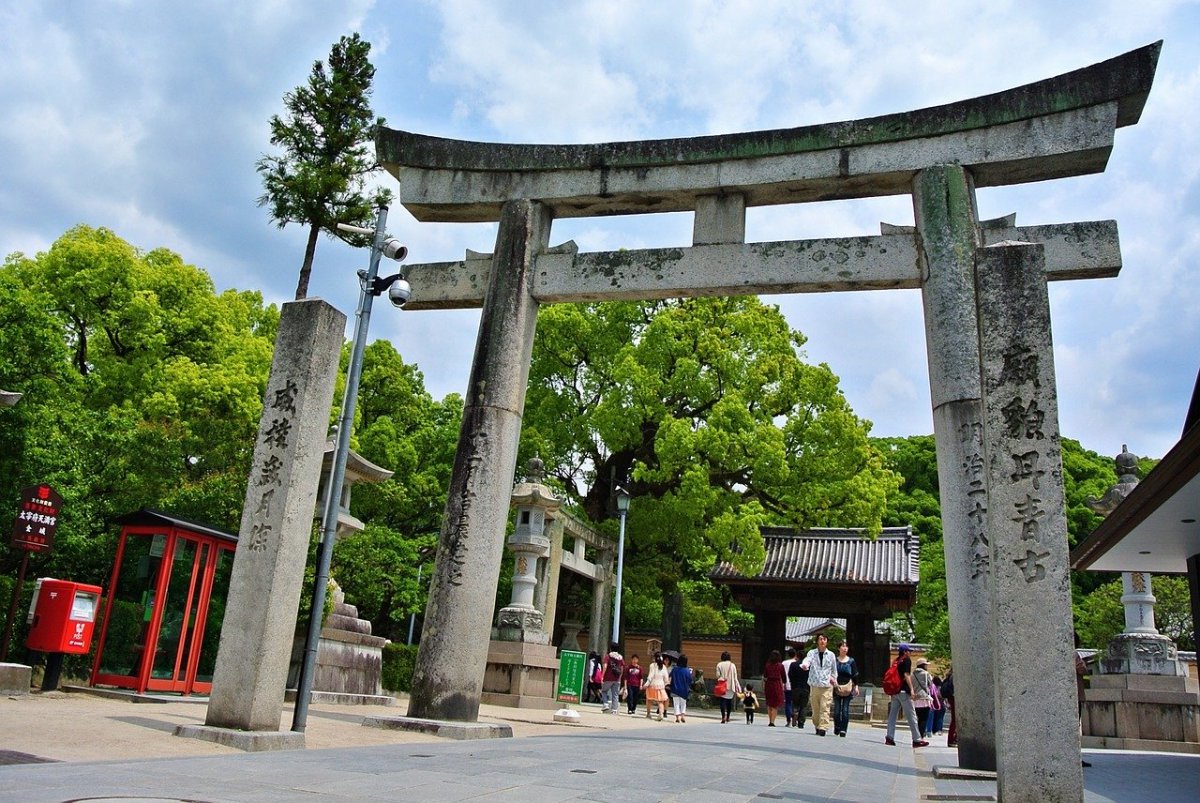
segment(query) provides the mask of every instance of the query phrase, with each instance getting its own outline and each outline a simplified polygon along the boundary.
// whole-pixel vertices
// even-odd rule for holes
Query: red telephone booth
[[[118,520],[122,527],[91,676],[90,685],[108,685],[137,690],[188,693],[210,691],[237,536],[203,524],[145,508]]]

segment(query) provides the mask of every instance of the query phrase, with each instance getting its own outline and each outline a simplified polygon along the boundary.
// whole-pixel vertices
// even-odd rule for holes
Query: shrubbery
[[[393,693],[410,691],[417,652],[417,645],[396,644],[387,644],[383,649],[382,664],[382,685],[385,690]]]

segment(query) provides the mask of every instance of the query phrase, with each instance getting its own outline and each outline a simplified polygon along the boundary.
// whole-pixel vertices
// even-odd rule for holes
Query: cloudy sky
[[[852,119],[952,102],[1056,75],[1164,39],[1157,78],[1139,126],[1119,130],[1107,173],[979,194],[981,218],[1016,212],[1021,225],[1115,218],[1120,228],[1124,267],[1117,279],[1053,283],[1051,295],[1062,432],[1103,454],[1116,454],[1125,442],[1138,455],[1161,456],[1177,441],[1200,363],[1200,220],[1200,3],[1169,0],[960,4],[937,2],[678,1],[398,0],[268,0],[179,4],[144,0],[0,0],[0,254],[40,252],[76,223],[107,227],[140,248],[168,247],[210,273],[219,288],[258,289],[272,302],[292,298],[305,235],[296,225],[279,231],[255,203],[262,189],[253,164],[269,148],[267,120],[339,36],[357,31],[373,44],[376,110],[392,127],[447,137],[510,142],[588,142],[728,133]],[[873,422],[876,436],[932,432],[920,299],[916,290],[772,297],[807,337],[807,357],[831,365],[855,411]],[[477,312],[398,312],[377,305],[371,334],[392,340],[407,360],[418,363],[434,396],[465,390],[478,316]],[[750,210],[749,241],[878,233],[879,222],[912,224],[911,202],[904,198]],[[690,215],[556,222],[551,243],[574,239],[585,251],[689,244]],[[419,224],[395,205],[388,228],[408,244],[414,263],[463,259],[464,250],[492,251],[494,225]],[[365,253],[321,241],[310,291],[352,314]]]

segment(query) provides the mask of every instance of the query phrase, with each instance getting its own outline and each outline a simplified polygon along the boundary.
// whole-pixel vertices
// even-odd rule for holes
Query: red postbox
[[[32,650],[49,653],[84,654],[89,651],[102,589],[98,586],[50,578],[39,578],[37,583],[29,615],[30,630],[25,645]]]

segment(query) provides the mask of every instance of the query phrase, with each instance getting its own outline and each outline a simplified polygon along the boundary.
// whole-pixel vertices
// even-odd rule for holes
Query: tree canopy
[[[704,578],[716,559],[729,559],[744,572],[757,573],[765,556],[759,526],[766,524],[860,526],[878,532],[887,498],[900,483],[867,439],[870,424],[854,416],[828,366],[806,364],[801,357],[804,336],[791,330],[777,308],[750,297],[550,306],[540,311],[523,426],[522,456],[540,456],[563,491],[593,522],[613,518],[613,490],[619,483],[631,493],[625,575],[634,595],[655,589],[666,598],[685,581]]]
[[[142,253],[108,229],[79,226],[65,233],[48,250],[33,257],[10,255],[0,272],[0,384],[26,393],[19,406],[2,411],[6,422],[0,429],[0,505],[13,510],[19,488],[46,481],[65,497],[56,543],[41,571],[87,582],[102,582],[112,560],[113,519],[144,506],[162,507],[233,529],[237,525],[279,314],[256,293],[216,292],[207,274],[163,248]]]
[[[310,228],[295,298],[306,298],[318,234],[323,233],[361,246],[368,243],[364,236],[339,231],[338,222],[370,228],[374,209],[390,200],[390,191],[381,188],[367,189],[366,178],[378,168],[371,147],[375,129],[385,121],[375,118],[369,104],[375,70],[369,59],[370,44],[356,34],[341,37],[331,48],[327,64],[315,61],[307,83],[284,95],[286,115],[270,117],[271,145],[283,149],[282,155],[264,155],[256,165],[265,190],[258,203],[269,208],[272,221],[282,228],[291,223],[300,223]]]

